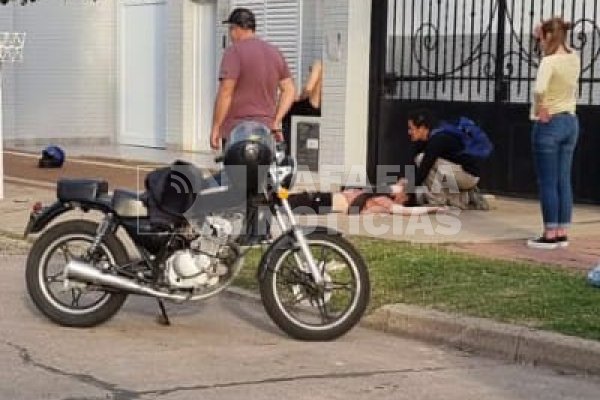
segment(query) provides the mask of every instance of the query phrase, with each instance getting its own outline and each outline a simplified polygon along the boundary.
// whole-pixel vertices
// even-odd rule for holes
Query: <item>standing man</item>
[[[223,141],[227,140],[233,128],[240,122],[246,120],[256,121],[265,125],[281,140],[281,122],[295,99],[295,87],[286,62],[280,51],[274,46],[255,36],[256,22],[254,14],[246,8],[235,8],[224,23],[229,25],[229,33],[232,43],[224,52],[219,74],[220,83],[214,110],[211,138],[211,148],[219,150]]]

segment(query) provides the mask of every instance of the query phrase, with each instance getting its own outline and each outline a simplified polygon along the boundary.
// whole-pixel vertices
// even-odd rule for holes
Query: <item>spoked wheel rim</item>
[[[307,267],[297,264],[303,258],[298,249],[292,249],[285,251],[278,261],[274,269],[272,287],[277,306],[286,317],[300,327],[310,330],[329,330],[342,324],[350,317],[357,306],[362,285],[357,264],[351,255],[341,247],[329,241],[321,240],[311,240],[308,244],[316,263],[322,274],[324,282],[324,291],[316,288]]]
[[[65,288],[64,269],[67,263],[72,259],[81,260],[85,259],[85,253],[94,241],[94,237],[83,234],[73,234],[57,238],[47,247],[40,259],[40,268],[38,268],[38,277],[41,290],[46,299],[56,308],[66,313],[78,315],[94,312],[106,304],[111,299],[111,294],[101,289],[71,281]],[[103,243],[99,247],[102,252],[102,257],[100,262],[115,265],[115,258]]]

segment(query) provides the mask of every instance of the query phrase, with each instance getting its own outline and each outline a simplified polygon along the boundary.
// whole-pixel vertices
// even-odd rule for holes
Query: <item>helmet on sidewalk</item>
[[[65,152],[59,147],[54,145],[50,145],[45,148],[42,152],[42,156],[39,160],[38,166],[41,168],[57,168],[62,167],[65,160]]]

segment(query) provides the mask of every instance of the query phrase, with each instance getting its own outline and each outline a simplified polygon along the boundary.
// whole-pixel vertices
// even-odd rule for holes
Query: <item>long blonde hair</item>
[[[567,32],[573,28],[573,24],[570,22],[566,22],[560,17],[555,17],[542,22],[540,30],[541,30],[541,36],[546,39],[548,44],[544,50],[545,55],[551,55],[556,53],[562,45],[569,54],[571,51],[567,44]]]

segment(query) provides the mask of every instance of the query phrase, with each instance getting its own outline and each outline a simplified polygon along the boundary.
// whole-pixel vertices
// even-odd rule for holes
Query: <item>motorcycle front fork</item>
[[[277,222],[282,232],[291,231],[295,238],[305,262],[302,262],[297,252],[294,252],[294,256],[299,266],[308,266],[308,270],[313,278],[314,282],[318,285],[323,284],[323,276],[318,266],[310,249],[304,232],[298,224],[287,199],[280,199],[281,206],[275,206],[275,214]]]

